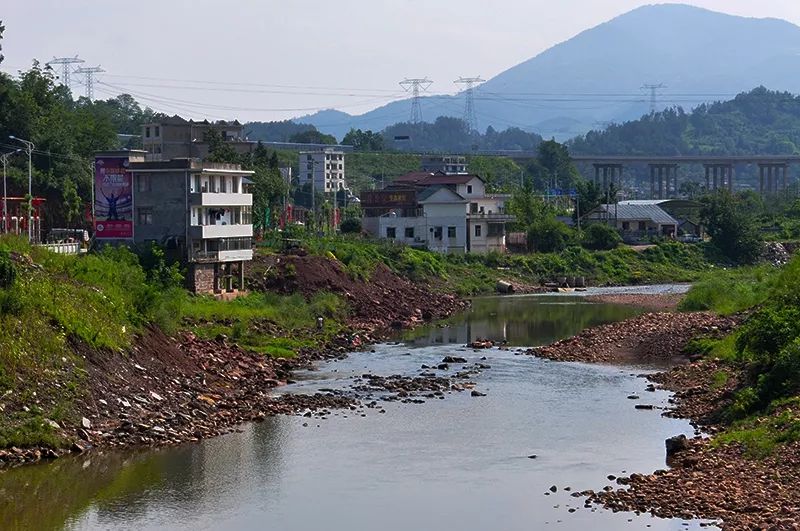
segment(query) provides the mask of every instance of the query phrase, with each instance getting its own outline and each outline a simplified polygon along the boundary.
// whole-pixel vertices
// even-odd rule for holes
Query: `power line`
[[[55,57],[50,61],[45,64],[49,66],[54,65],[62,65],[62,72],[61,81],[62,85],[71,90],[70,77],[70,65],[83,63],[86,61],[79,59],[76,54],[75,57],[63,57],[57,58]]]
[[[465,85],[465,101],[464,120],[467,124],[470,131],[477,130],[477,123],[474,105],[474,93],[473,93],[475,84],[486,81],[478,76],[469,78],[461,77],[453,82],[456,84]]]
[[[424,78],[406,78],[399,83],[407,92],[411,92],[412,96],[411,115],[411,123],[417,124],[422,121],[422,113],[420,103],[420,91],[426,91],[433,82],[426,77]]]

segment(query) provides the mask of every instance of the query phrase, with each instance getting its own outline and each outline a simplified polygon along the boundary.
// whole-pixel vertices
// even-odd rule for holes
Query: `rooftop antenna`
[[[412,92],[411,120],[410,121],[415,124],[422,122],[422,115],[420,103],[420,92],[428,91],[427,90],[433,82],[426,77],[424,78],[406,78],[399,83],[404,89],[407,92]]]
[[[656,112],[657,102],[657,89],[668,88],[662,83],[657,84],[645,84],[640,88],[650,90],[651,94],[650,101],[650,112],[652,113]]]
[[[86,96],[91,102],[93,99],[93,90],[94,74],[104,72],[106,71],[99,66],[86,68],[86,67],[78,68],[74,73],[81,73],[85,75]]]
[[[474,105],[474,85],[486,81],[478,76],[469,78],[461,77],[453,82],[457,84],[465,85],[465,103],[464,120],[467,124],[470,131],[477,130],[477,122]]]
[[[50,61],[45,64],[49,66],[56,65],[61,65],[62,67],[61,84],[71,90],[70,77],[70,65],[84,63],[85,61],[81,59],[79,59],[77,55],[74,57],[63,57],[57,58],[55,57]]]

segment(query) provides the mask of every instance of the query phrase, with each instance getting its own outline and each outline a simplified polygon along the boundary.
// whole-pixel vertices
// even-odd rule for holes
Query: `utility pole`
[[[465,85],[465,103],[464,120],[467,124],[470,131],[477,130],[477,122],[474,105],[474,85],[486,81],[478,76],[469,78],[461,77],[453,82],[456,84]]]
[[[93,99],[93,92],[94,74],[99,73],[105,72],[106,71],[99,66],[94,67],[82,67],[75,70],[75,73],[81,73],[85,75],[86,96],[91,102]]]
[[[28,192],[29,200],[27,218],[29,242],[32,242],[33,238],[32,227],[32,203],[33,199],[32,190],[32,152],[35,146],[32,142],[10,135],[9,138],[24,144],[28,155]]]
[[[3,233],[7,233],[8,216],[7,203],[7,166],[9,157],[21,151],[21,148],[14,151],[0,155],[0,159],[2,160],[3,170],[3,216],[2,229]]]
[[[70,66],[74,64],[80,64],[86,62],[77,56],[73,57],[63,57],[57,58],[55,57],[50,61],[45,64],[49,66],[56,65],[61,65],[62,69],[61,84],[71,90],[70,75]]]
[[[426,77],[424,78],[407,78],[399,83],[404,90],[412,93],[411,123],[416,124],[422,121],[422,115],[420,101],[420,92],[428,91],[427,90],[433,82]]]
[[[653,113],[656,111],[657,105],[657,89],[668,88],[662,83],[657,84],[645,84],[640,88],[650,90],[651,95],[650,98],[650,112]]]

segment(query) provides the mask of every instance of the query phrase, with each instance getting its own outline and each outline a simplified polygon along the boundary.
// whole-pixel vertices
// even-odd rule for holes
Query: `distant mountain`
[[[689,109],[703,102],[730,99],[737,93],[762,85],[771,89],[800,93],[800,27],[782,20],[737,17],[686,5],[663,4],[642,7],[586,31],[492,78],[477,89],[475,105],[479,129],[517,127],[559,139],[570,138],[606,123],[635,119],[649,112],[651,93],[640,88],[645,84],[665,84],[666,88],[658,89],[658,108],[676,105]],[[410,112],[410,101],[391,103],[356,117],[331,109],[297,119],[340,138],[351,128],[381,130],[391,124],[407,120]],[[465,98],[461,95],[451,97],[441,96],[423,98],[421,103],[424,120],[431,122],[438,116],[461,116]]]

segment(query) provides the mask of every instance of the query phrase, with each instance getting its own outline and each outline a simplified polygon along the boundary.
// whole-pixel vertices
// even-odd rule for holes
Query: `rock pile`
[[[709,312],[685,313],[662,313],[649,313],[620,322],[589,328],[574,337],[553,343],[547,346],[530,349],[527,354],[559,361],[605,362],[605,363],[635,359],[640,360],[669,360],[681,356],[686,345],[690,340],[699,336],[720,337],[737,325],[737,318],[718,316]]]

